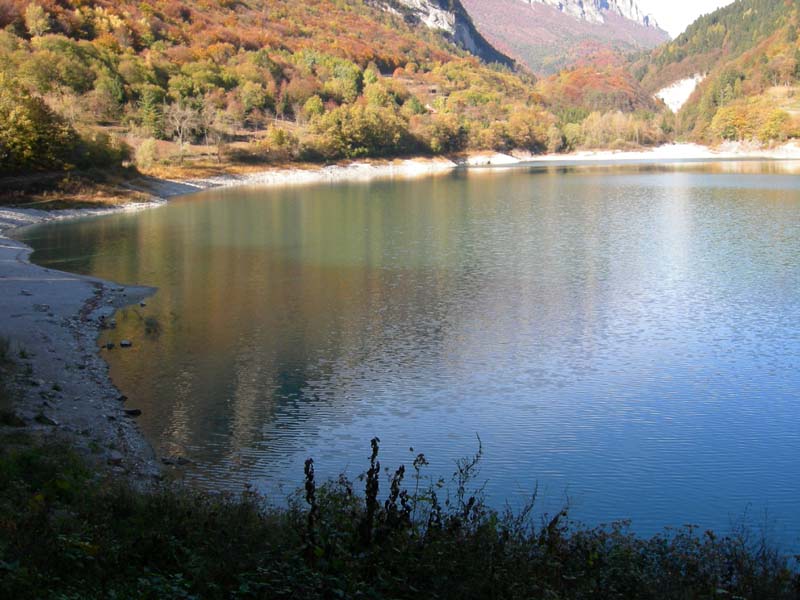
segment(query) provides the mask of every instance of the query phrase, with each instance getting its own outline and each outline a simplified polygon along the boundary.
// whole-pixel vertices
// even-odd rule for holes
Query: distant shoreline
[[[539,155],[523,152],[502,153],[498,152],[481,152],[453,159],[444,157],[399,159],[382,161],[354,161],[347,164],[326,166],[304,165],[274,168],[243,174],[223,174],[207,177],[182,180],[156,180],[141,190],[163,200],[174,196],[190,194],[212,188],[242,186],[282,186],[398,178],[405,179],[445,173],[459,168],[484,167],[509,167],[541,163],[567,162],[571,163],[653,161],[764,159],[769,160],[800,160],[800,144],[793,142],[773,148],[762,148],[739,142],[730,142],[715,148],[690,143],[670,144],[634,151],[586,150],[563,154],[545,154]]]
[[[597,161],[665,160],[675,161],[686,160],[723,160],[734,159],[800,160],[800,143],[791,142],[772,148],[764,148],[741,142],[728,142],[715,148],[693,143],[681,143],[667,144],[647,149],[632,151],[594,150],[581,151],[568,154],[552,154],[532,157],[531,162],[576,161],[582,162]]]
[[[161,177],[145,175],[116,186],[126,192],[136,192],[136,199],[120,198],[118,204],[99,204],[95,207],[48,210],[6,207],[0,205],[0,210],[19,218],[36,222],[150,208],[158,206],[170,198],[192,194],[209,189],[243,186],[262,186],[266,187],[366,181],[385,179],[410,179],[447,173],[457,169],[529,166],[556,163],[583,163],[624,164],[633,162],[743,160],[800,160],[800,141],[794,141],[771,148],[741,142],[728,142],[715,148],[691,143],[677,143],[636,150],[614,150],[602,149],[553,154],[534,154],[525,151],[499,152],[474,152],[463,156],[447,157],[422,157],[355,160],[344,164],[324,165],[301,163],[237,172],[233,166],[227,171],[223,165],[219,173],[195,177]],[[0,213],[0,231],[4,226],[3,217]],[[143,196],[150,200],[141,201]]]

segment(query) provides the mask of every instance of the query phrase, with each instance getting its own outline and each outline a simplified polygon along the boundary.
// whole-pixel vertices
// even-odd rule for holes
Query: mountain
[[[403,16],[409,23],[421,23],[430,28],[444,33],[446,37],[459,46],[489,63],[497,63],[509,66],[513,66],[514,61],[491,45],[477,30],[471,18],[459,0],[384,0],[381,4],[387,10]]]
[[[608,14],[616,15],[632,21],[646,27],[658,27],[653,17],[643,13],[634,0],[590,0],[586,2],[582,0],[520,0],[530,5],[537,4],[545,4],[555,8],[561,12],[586,21],[597,23],[604,23]]]
[[[643,13],[634,0],[461,0],[479,30],[494,47],[526,65],[535,72],[541,74],[552,74],[596,53],[611,50],[624,53],[653,48],[669,39],[668,33],[660,29],[652,17]]]
[[[632,71],[646,91],[669,97],[670,91],[686,86],[691,94],[685,104],[677,103],[679,132],[694,140],[708,142],[757,139],[765,143],[795,136],[799,131],[800,104],[795,100],[800,91],[800,44],[798,40],[798,2],[786,0],[738,0],[733,3],[698,19],[674,40],[645,55],[634,64]]]

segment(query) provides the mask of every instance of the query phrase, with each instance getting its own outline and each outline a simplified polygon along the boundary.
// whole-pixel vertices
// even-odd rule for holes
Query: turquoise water
[[[642,534],[688,523],[725,530],[743,521],[766,525],[774,539],[796,548],[800,535],[800,180],[789,163],[718,163],[587,167],[556,166],[470,172],[406,181],[211,191],[177,200],[157,210],[34,227],[23,233],[39,264],[160,288],[145,306],[122,310],[110,339],[133,338],[133,349],[105,352],[115,382],[143,413],[139,424],[161,455],[188,456],[187,477],[199,486],[238,490],[247,482],[279,499],[301,483],[303,460],[315,457],[318,477],[365,471],[371,437],[382,438],[381,463],[391,469],[424,451],[430,477],[450,476],[456,459],[476,452],[478,435],[485,450],[480,477],[490,502],[518,504],[538,486],[539,508],[553,511],[568,500],[575,518],[594,524],[628,518]]]

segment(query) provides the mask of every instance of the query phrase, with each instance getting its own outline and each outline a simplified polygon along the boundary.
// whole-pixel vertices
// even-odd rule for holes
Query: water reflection
[[[197,462],[188,475],[203,486],[235,488],[247,481],[273,493],[298,484],[304,458],[313,455],[322,476],[363,470],[371,436],[382,437],[384,465],[410,461],[409,446],[430,456],[433,474],[450,473],[454,459],[474,452],[478,432],[486,448],[487,491],[496,502],[517,498],[540,482],[547,509],[560,505],[568,491],[579,517],[593,522],[632,517],[644,533],[690,520],[722,529],[747,508],[767,509],[790,544],[800,535],[797,505],[800,336],[800,185],[772,162],[613,167],[550,166],[447,176],[416,181],[278,189],[223,190],[190,197],[155,211],[35,228],[26,233],[37,262],[117,280],[159,286],[146,306],[122,310],[113,339],[134,338],[134,349],[108,353],[114,379],[144,412],[140,424],[162,454],[181,454]]]

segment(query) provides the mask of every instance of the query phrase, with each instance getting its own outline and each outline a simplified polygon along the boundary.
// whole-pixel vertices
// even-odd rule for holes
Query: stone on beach
[[[124,457],[120,452],[116,451],[111,451],[108,458],[108,465],[118,466],[122,464]]]

